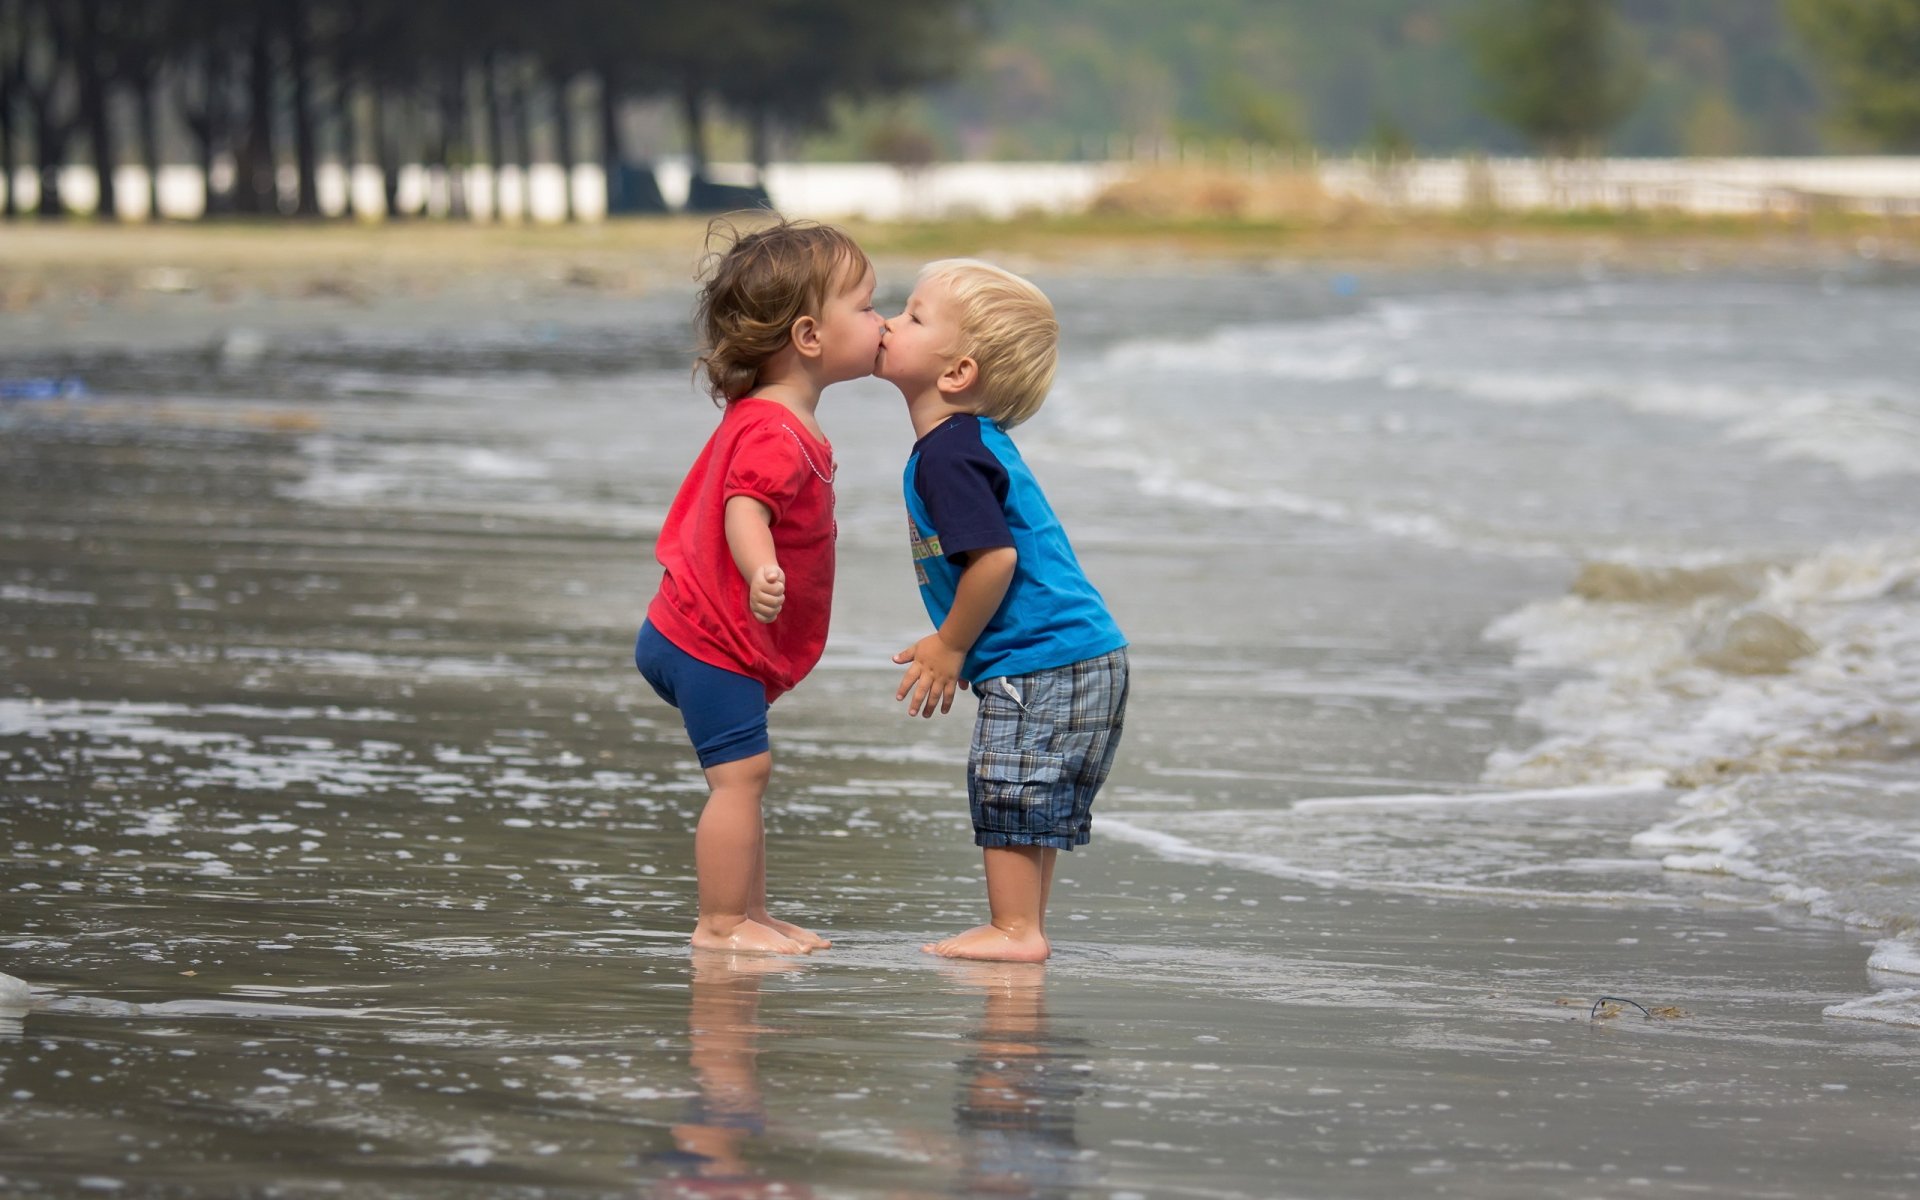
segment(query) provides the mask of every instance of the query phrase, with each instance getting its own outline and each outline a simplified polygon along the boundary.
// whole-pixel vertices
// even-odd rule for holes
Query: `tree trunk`
[[[39,188],[36,215],[43,220],[58,220],[66,215],[59,174],[65,155],[68,132],[53,111],[54,101],[50,96],[38,106],[34,121],[37,175]]]
[[[706,150],[704,97],[696,83],[688,80],[683,86],[681,99],[687,140],[687,149],[692,175],[697,178],[704,177],[708,163]]]
[[[268,15],[263,11],[255,15],[250,48],[248,88],[249,106],[247,135],[236,183],[236,207],[243,212],[277,216],[279,209],[273,131],[272,47]]]
[[[552,87],[555,109],[555,123],[557,147],[556,157],[561,171],[565,221],[571,224],[578,219],[573,194],[574,154],[574,115],[569,81],[562,79]]]
[[[184,73],[178,77],[179,109],[195,142],[197,166],[203,180],[203,202],[202,219],[210,218],[225,207],[222,198],[216,194],[213,182],[214,159],[225,129],[225,98],[219,65],[220,53],[216,46],[202,46],[188,71],[197,67],[203,93],[202,105],[196,110],[188,93],[190,85],[189,76]]]
[[[137,83],[136,94],[141,155],[148,181],[148,222],[156,222],[162,219],[160,176],[162,167],[158,133],[158,114],[162,93],[159,70],[151,70]]]
[[[520,162],[522,202],[521,220],[530,222],[534,216],[533,203],[533,166],[535,155],[533,143],[533,105],[537,80],[531,68],[523,66],[519,71],[518,85],[512,90],[512,97]]]
[[[466,193],[466,182],[471,161],[468,95],[468,67],[464,59],[457,56],[449,66],[442,97],[442,160],[448,184],[448,218],[457,220],[469,217]]]
[[[601,153],[603,170],[610,181],[625,161],[619,125],[620,99],[610,73],[603,72],[599,77],[599,108]]]
[[[771,158],[772,125],[770,110],[763,105],[756,105],[749,115],[750,156],[755,172],[755,184],[764,189],[766,180],[766,170]]]
[[[22,61],[9,46],[6,59],[0,62],[0,187],[4,187],[4,196],[0,198],[0,217],[8,221],[17,220],[20,210],[17,198],[15,166],[16,158],[14,112],[16,81],[21,75]],[[17,8],[10,0],[0,0],[0,29],[14,29],[17,35],[24,35]]]
[[[604,203],[606,215],[613,216],[617,203],[625,203],[622,179],[625,164],[619,126],[619,99],[616,93],[612,73],[602,70],[598,77],[598,101],[600,132],[600,146],[605,198]]]
[[[357,133],[354,104],[354,83],[346,65],[342,63],[335,66],[333,105],[333,123],[336,133],[338,155],[345,182],[345,194],[342,215],[350,219],[357,215],[354,183],[356,170],[360,157],[360,143]]]
[[[398,206],[398,175],[393,153],[393,140],[390,135],[386,100],[388,87],[382,82],[375,81],[371,90],[372,104],[370,125],[376,151],[376,159],[382,182],[383,214],[388,221],[395,220],[401,215]]]
[[[37,32],[44,52],[30,56],[24,46],[20,51],[16,81],[27,107],[29,123],[34,143],[34,161],[38,190],[35,215],[42,220],[57,220],[67,215],[58,175],[65,162],[69,140],[77,124],[71,101],[74,88],[68,85],[68,72],[72,62],[75,37],[69,8],[43,4],[23,7],[21,35],[28,46],[34,45]],[[36,8],[40,16],[40,27],[37,31],[30,25]]]
[[[292,90],[292,111],[298,183],[296,214],[305,217],[321,216],[317,184],[317,154],[311,97],[311,61],[306,0],[283,0]]]
[[[484,106],[488,130],[490,180],[491,188],[491,218],[497,222],[504,219],[502,177],[505,160],[504,131],[501,90],[498,79],[500,67],[497,53],[489,51],[483,64]]]
[[[0,198],[0,217],[8,221],[16,220],[19,213],[16,190],[13,102],[11,75],[5,73],[5,68],[0,68],[0,187],[4,187],[4,196]]]
[[[88,135],[97,189],[95,220],[118,221],[114,157],[106,93],[106,64],[102,63],[99,0],[80,0],[77,10],[76,38],[74,46],[81,116]]]

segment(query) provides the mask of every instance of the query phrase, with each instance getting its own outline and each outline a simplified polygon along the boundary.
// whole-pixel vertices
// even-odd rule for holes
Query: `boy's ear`
[[[798,318],[790,328],[790,342],[803,357],[817,357],[821,352],[818,322],[815,317],[809,315]]]
[[[978,365],[974,359],[964,356],[951,363],[936,381],[937,390],[946,395],[956,395],[966,392],[978,381],[979,375]]]

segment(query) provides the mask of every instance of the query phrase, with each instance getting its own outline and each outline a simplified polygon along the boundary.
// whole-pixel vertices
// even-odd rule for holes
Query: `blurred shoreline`
[[[245,323],[283,309],[302,314],[385,310],[431,324],[438,309],[454,320],[470,319],[474,305],[505,305],[564,316],[565,301],[638,297],[690,289],[708,225],[705,217],[666,217],[567,226],[248,222],[116,226],[77,222],[0,227],[0,351],[124,344],[114,314],[140,318],[137,344],[165,340],[168,316],[184,317],[181,337],[200,337],[206,322]],[[1119,214],[899,223],[844,222],[878,260],[883,280],[905,280],[922,260],[953,255],[982,255],[1027,271],[1129,273],[1223,269],[1618,269],[1634,271],[1908,269],[1920,266],[1920,220],[1826,215],[1801,219],[1625,214],[1398,216],[1353,209],[1321,216],[1257,221]]]

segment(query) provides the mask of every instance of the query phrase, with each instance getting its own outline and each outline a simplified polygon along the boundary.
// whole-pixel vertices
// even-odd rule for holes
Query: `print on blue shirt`
[[[925,606],[936,627],[947,618],[967,552],[1012,546],[1019,560],[1005,599],[965,659],[962,677],[974,681],[1070,665],[1126,646],[1126,640],[1080,566],[1061,525],[1010,437],[988,418],[962,414],[948,419],[914,444],[903,478],[913,556]]]

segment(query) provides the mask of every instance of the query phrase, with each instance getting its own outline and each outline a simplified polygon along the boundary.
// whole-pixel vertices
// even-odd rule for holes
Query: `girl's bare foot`
[[[924,952],[948,958],[1020,962],[1042,962],[1050,956],[1050,945],[1044,935],[1036,930],[1029,930],[1023,933],[1011,933],[988,923],[947,939],[922,946]]]
[[[832,941],[795,924],[774,918],[764,912],[752,914],[750,919],[792,939],[810,951],[831,948]]]
[[[770,927],[749,919],[740,919],[737,923],[723,928],[715,921],[702,917],[692,935],[691,944],[695,949],[727,951],[744,954],[803,955],[810,952],[810,947]]]

